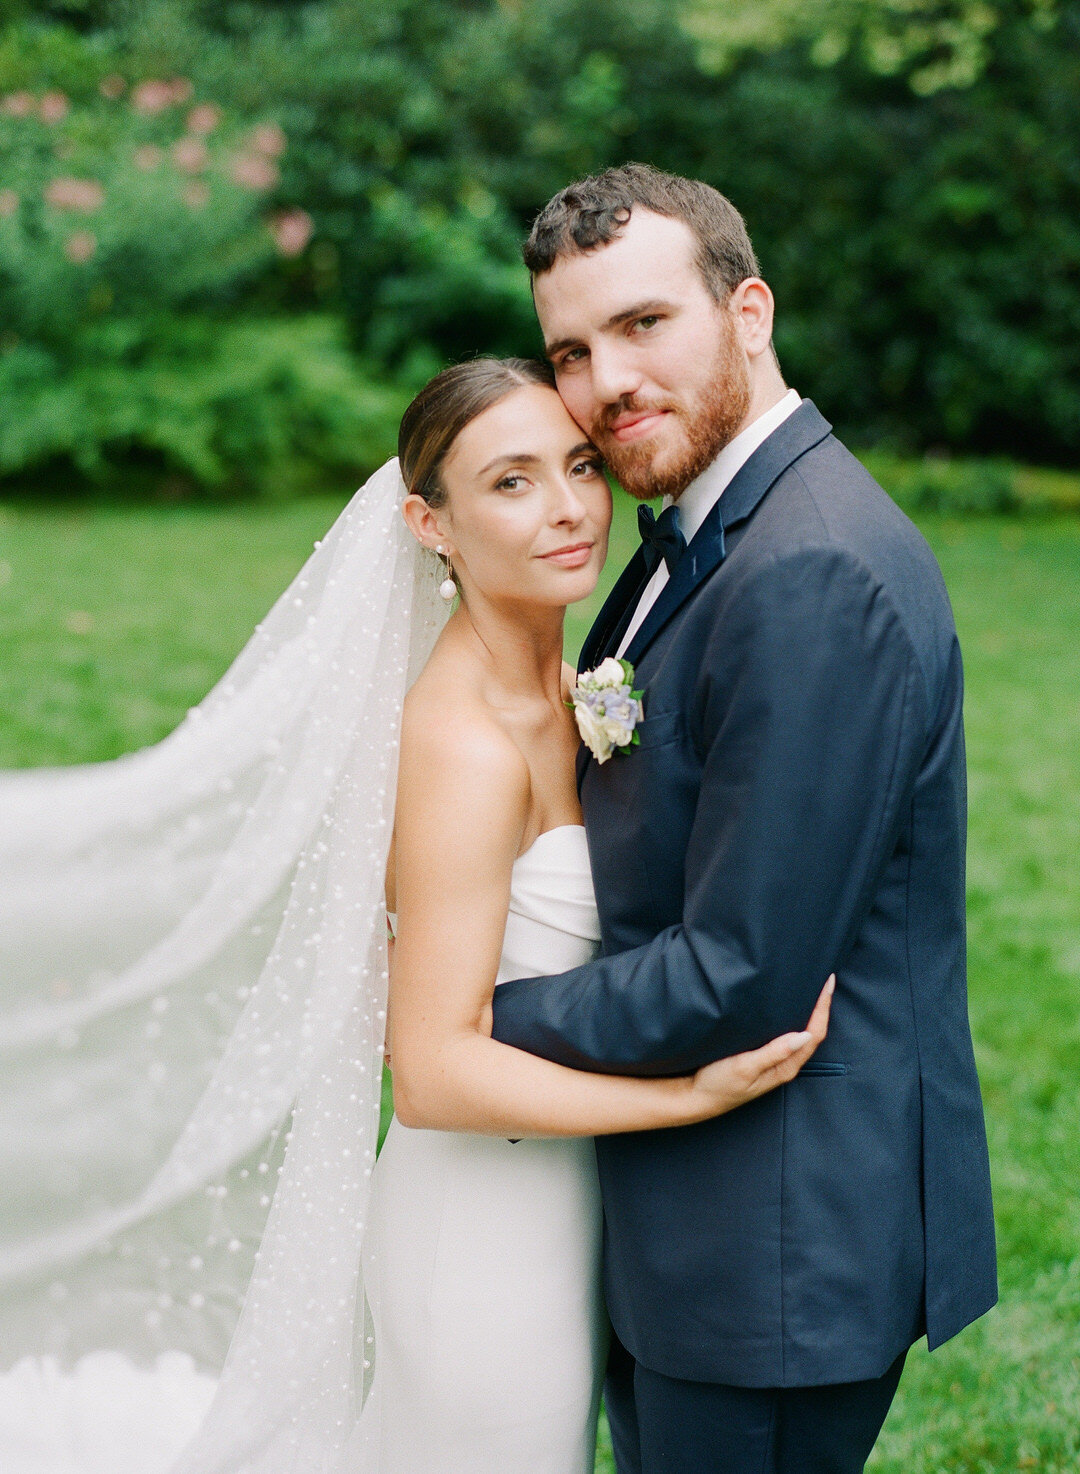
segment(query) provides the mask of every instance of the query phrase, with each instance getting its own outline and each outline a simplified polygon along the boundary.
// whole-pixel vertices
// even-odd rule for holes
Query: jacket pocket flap
[[[639,740],[638,745],[642,747],[656,746],[674,739],[679,733],[682,722],[682,713],[678,710],[670,710],[646,715],[638,724],[635,730]]]

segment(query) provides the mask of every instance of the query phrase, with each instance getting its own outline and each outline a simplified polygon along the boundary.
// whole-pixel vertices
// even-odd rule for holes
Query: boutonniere
[[[595,670],[581,672],[566,704],[573,710],[581,739],[599,763],[605,763],[615,751],[626,751],[640,741],[636,728],[643,715],[642,693],[634,689],[634,667],[626,660],[608,656]]]

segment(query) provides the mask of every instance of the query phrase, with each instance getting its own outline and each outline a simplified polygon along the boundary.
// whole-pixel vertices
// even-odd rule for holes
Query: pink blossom
[[[182,192],[182,198],[189,207],[195,209],[201,209],[209,203],[211,196],[211,192],[207,184],[200,180],[193,180],[186,184]]]
[[[254,154],[243,154],[236,157],[232,165],[231,174],[235,182],[249,189],[260,192],[271,188],[278,182],[279,174],[277,166],[267,158]]]
[[[173,91],[170,83],[159,80],[148,80],[138,84],[133,90],[131,101],[135,110],[146,115],[154,115],[164,111],[174,103]]]
[[[189,133],[204,136],[216,129],[221,117],[220,109],[212,104],[204,103],[195,107],[189,112],[186,122]]]
[[[59,91],[51,91],[44,94],[39,105],[39,114],[42,120],[48,124],[58,123],[67,115],[70,106],[69,101],[65,94]]]
[[[257,126],[250,135],[251,144],[256,152],[270,158],[280,157],[284,152],[287,146],[287,139],[283,130],[275,122]]]
[[[20,200],[16,192],[9,188],[2,188],[0,192],[0,218],[8,218],[14,215],[19,208]]]
[[[140,169],[156,169],[165,156],[158,147],[156,143],[140,143],[135,152],[135,162]]]
[[[99,84],[99,90],[102,96],[109,100],[116,100],[124,94],[127,85],[125,80],[120,74],[112,73],[103,78]]]
[[[35,99],[31,93],[24,90],[6,95],[0,103],[0,112],[12,117],[26,117],[33,113],[35,106]]]
[[[206,168],[209,156],[206,146],[201,139],[187,136],[178,140],[172,147],[171,154],[174,164],[183,172],[191,174],[200,172]]]
[[[83,264],[91,259],[97,248],[97,238],[89,231],[80,231],[72,234],[67,238],[64,247],[65,254],[70,261],[77,264]]]
[[[45,188],[44,195],[48,203],[60,209],[91,213],[100,208],[104,201],[104,190],[100,183],[94,180],[86,180],[70,177],[63,177],[51,181]]]
[[[307,212],[301,209],[293,209],[277,213],[270,219],[269,225],[279,252],[286,257],[294,257],[300,255],[306,247],[312,236],[314,225],[313,220]]]

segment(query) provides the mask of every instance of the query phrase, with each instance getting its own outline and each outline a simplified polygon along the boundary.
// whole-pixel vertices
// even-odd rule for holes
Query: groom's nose
[[[634,363],[632,355],[617,342],[593,345],[590,354],[590,378],[595,407],[598,411],[635,395],[641,387],[642,375]]]

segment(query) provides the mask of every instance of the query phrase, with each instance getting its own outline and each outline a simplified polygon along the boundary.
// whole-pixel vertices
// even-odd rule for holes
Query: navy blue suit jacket
[[[605,1217],[605,1290],[615,1331],[639,1362],[669,1376],[747,1386],[808,1386],[878,1377],[924,1331],[936,1346],[995,1303],[996,1267],[986,1137],[967,1014],[964,877],[966,798],[960,650],[942,576],[922,537],[806,400],[748,459],[703,524],[627,650],[645,699],[639,746],[598,765],[583,749],[578,774],[603,936],[597,960],[563,975],[505,982],[494,993],[495,1037],[574,1068],[643,1075],[674,1075],[804,1026],[828,973],[839,976],[827,1040],[793,1083],[700,1126],[597,1138]],[[581,653],[583,669],[613,651],[645,580],[640,552],[622,575]]]

